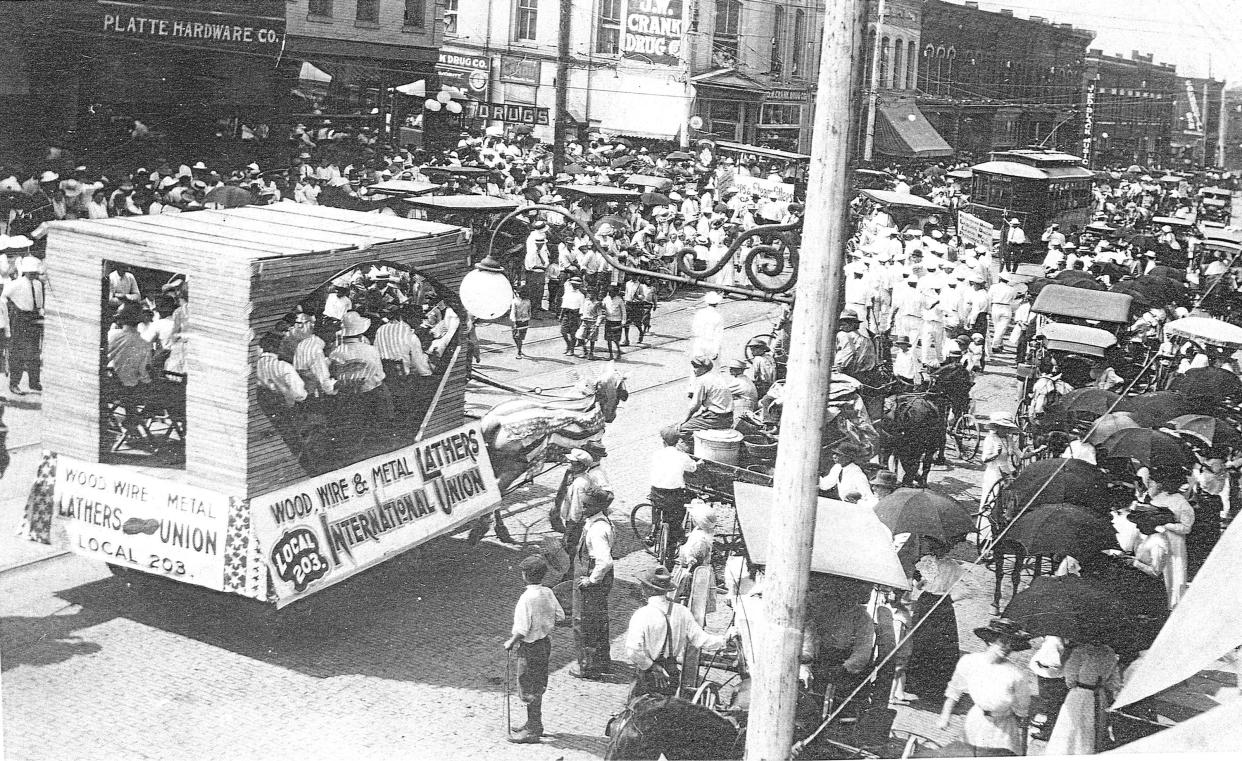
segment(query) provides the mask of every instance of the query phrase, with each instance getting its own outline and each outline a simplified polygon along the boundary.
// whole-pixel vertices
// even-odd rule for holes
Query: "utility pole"
[[[572,0],[560,0],[559,7],[558,54],[555,85],[553,165],[555,174],[561,172],[565,166],[568,122],[568,111],[567,102],[569,82],[571,43]]]
[[[881,64],[883,26],[886,12],[885,0],[879,0],[874,42],[872,48],[872,58],[867,86],[868,98],[868,105],[863,154],[863,160],[869,162],[873,157],[875,126]]]
[[[1203,161],[1202,165],[1205,170],[1210,164],[1208,150],[1208,99],[1210,75],[1209,78],[1204,80],[1202,94],[1202,116],[1200,122],[1202,134]]]
[[[842,287],[842,266],[847,235],[846,219],[851,123],[858,112],[853,65],[855,55],[862,47],[866,0],[838,0],[826,3],[808,187],[806,215],[801,250],[810,254],[799,258],[799,287],[792,320],[800,332],[790,351],[780,435],[783,442],[776,463],[764,600],[763,623],[754,630],[757,638],[752,700],[747,735],[747,761],[776,761],[791,757],[806,595],[818,501],[819,462]]]

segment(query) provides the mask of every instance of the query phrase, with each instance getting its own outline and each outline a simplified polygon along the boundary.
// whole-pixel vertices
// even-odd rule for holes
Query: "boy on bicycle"
[[[685,473],[695,473],[698,464],[696,460],[678,447],[680,432],[676,426],[667,426],[659,432],[664,445],[653,454],[650,467],[651,483],[649,498],[653,508],[653,524],[658,525],[662,520],[668,524],[670,555],[685,540],[684,521],[689,495],[685,485]]]

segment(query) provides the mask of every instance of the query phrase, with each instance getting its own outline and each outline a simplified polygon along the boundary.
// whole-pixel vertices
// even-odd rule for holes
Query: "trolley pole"
[[[566,162],[566,151],[568,123],[568,95],[571,47],[572,0],[559,0],[559,20],[557,50],[558,54],[556,72],[553,117],[554,136],[553,141],[553,173],[561,172]]]
[[[851,122],[858,109],[854,94],[854,54],[860,50],[866,0],[838,0],[826,3],[812,147],[802,250],[811,254],[800,258],[799,287],[792,317],[800,332],[790,351],[780,435],[782,443],[776,463],[764,600],[764,623],[753,631],[757,638],[752,699],[745,756],[748,761],[777,761],[791,757],[805,606],[818,497],[819,462],[842,287],[842,266],[847,235],[846,218]]]
[[[885,0],[879,0],[875,32],[875,37],[871,52],[872,58],[866,90],[868,94],[868,102],[863,153],[863,160],[869,162],[873,159],[875,127],[879,84],[881,70],[882,38],[886,11]]]

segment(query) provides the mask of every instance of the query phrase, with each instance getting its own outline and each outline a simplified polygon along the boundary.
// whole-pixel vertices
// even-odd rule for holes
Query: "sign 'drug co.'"
[[[417,545],[453,531],[495,508],[501,497],[479,426],[474,424],[250,500],[251,514],[281,606],[353,575]]]

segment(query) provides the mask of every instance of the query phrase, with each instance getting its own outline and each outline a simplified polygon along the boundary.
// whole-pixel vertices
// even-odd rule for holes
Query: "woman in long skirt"
[[[1105,712],[1122,685],[1117,656],[1110,647],[1100,644],[1073,645],[1064,663],[1063,670],[1068,693],[1059,713],[1044,754],[1061,756],[1094,754],[1104,750],[1107,726]]]
[[[905,690],[907,694],[894,696],[900,700],[912,700],[920,696],[931,701],[944,694],[960,655],[956,615],[950,590],[963,574],[960,564],[948,557],[949,545],[934,539],[924,538],[927,554],[915,565],[918,576],[917,588],[922,592],[914,603],[912,617],[915,630],[911,641],[912,647],[906,670]]]
[[[1184,471],[1163,471],[1156,469],[1149,477],[1150,504],[1168,509],[1177,520],[1162,526],[1158,529],[1168,538],[1169,556],[1164,571],[1165,582],[1169,592],[1169,605],[1171,609],[1176,606],[1184,590],[1187,579],[1187,555],[1186,538],[1195,521],[1195,512],[1189,503],[1179,492],[1179,488],[1185,481]]]

